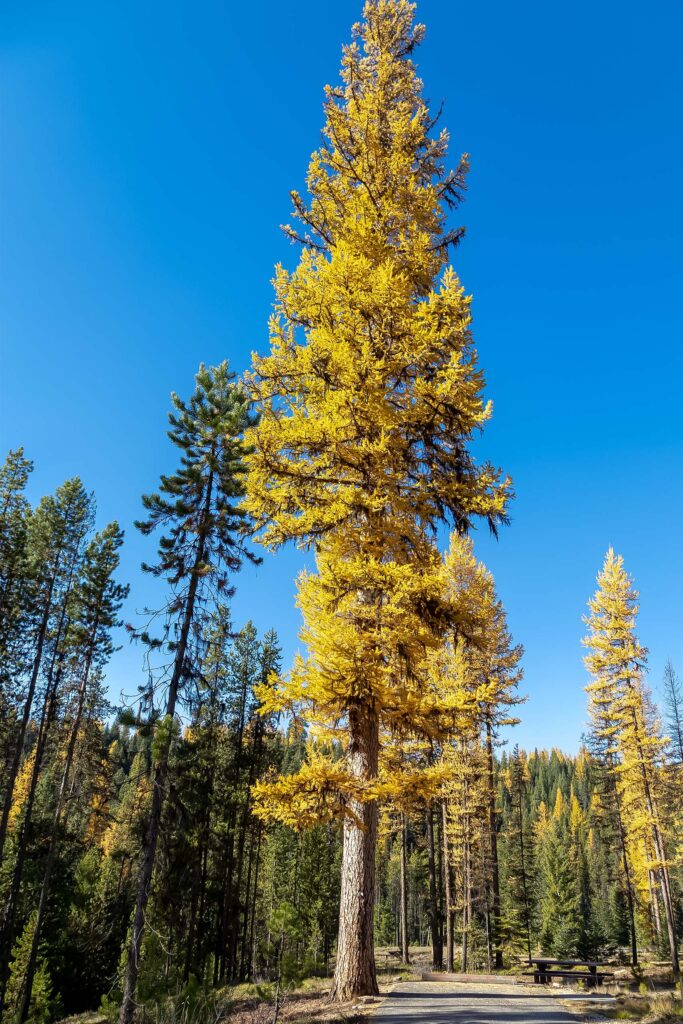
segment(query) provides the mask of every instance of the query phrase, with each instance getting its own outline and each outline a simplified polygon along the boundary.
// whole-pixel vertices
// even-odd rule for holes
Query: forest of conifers
[[[32,949],[35,961],[28,1019],[44,1021],[102,1005],[114,1009],[121,1002],[123,961],[150,809],[150,796],[163,721],[155,703],[156,675],[129,709],[116,709],[102,686],[118,609],[127,590],[116,581],[121,533],[115,523],[94,533],[95,500],[75,478],[31,508],[22,493],[32,466],[20,450],[10,453],[0,474],[3,686],[0,725],[3,800],[2,879],[5,1021],[14,1021]],[[506,966],[531,953],[632,960],[634,949],[669,957],[660,867],[639,783],[627,794],[610,768],[613,757],[601,736],[619,728],[619,707],[610,723],[592,694],[592,729],[578,755],[487,746],[486,722],[499,719],[500,707],[485,708],[481,728],[437,754],[448,763],[435,799],[392,801],[382,811],[376,852],[375,943],[391,950],[390,962],[409,961],[411,946],[432,946],[434,966],[465,972]],[[181,992],[195,979],[211,986],[284,975],[288,982],[331,972],[339,919],[341,829],[332,821],[300,830],[253,815],[252,786],[275,773],[293,774],[312,753],[304,723],[259,712],[271,673],[281,670],[277,635],[231,622],[229,602],[222,598],[203,612],[194,644],[196,664],[171,749],[156,868],[141,958],[139,997],[143,1003]],[[656,710],[643,687],[643,766],[651,776],[680,939],[682,885],[680,788],[683,777],[683,688],[671,665],[663,679],[665,743]],[[343,757],[342,748],[332,743],[332,759]],[[504,694],[507,717],[513,696]]]
[[[622,558],[609,548],[585,611],[586,737],[577,755],[514,746],[514,727],[523,711],[522,647],[511,634],[493,576],[479,559],[470,533],[477,524],[507,539],[513,484],[501,469],[475,458],[473,444],[492,414],[471,333],[470,300],[448,260],[464,233],[448,219],[464,198],[468,157],[446,170],[448,136],[428,109],[412,57],[424,34],[407,0],[370,0],[343,56],[340,85],[326,89],[323,139],[309,166],[306,195],[291,192],[295,225],[284,229],[301,254],[295,270],[276,267],[269,347],[239,379],[226,364],[201,368],[171,399],[168,458],[134,525],[149,546],[142,572],[153,576],[158,605],[142,613],[120,572],[121,526],[99,522],[94,496],[76,475],[36,502],[29,453],[13,448],[0,473],[0,1024],[42,1024],[91,1009],[128,1024],[169,1000],[249,982],[272,982],[276,999],[306,976],[330,976],[330,996],[339,1003],[377,993],[376,946],[394,963],[410,962],[412,946],[431,947],[433,965],[447,971],[506,970],[535,954],[619,960],[637,972],[643,955],[663,961],[680,984],[679,946],[683,930],[683,686],[668,664],[659,709],[647,684],[647,651],[638,638],[638,594]],[[296,580],[302,654],[284,666],[277,635],[233,619],[231,599],[248,564],[290,543],[311,551],[311,566]],[[109,659],[119,642],[135,644],[141,665],[128,694],[113,693],[107,679]]]

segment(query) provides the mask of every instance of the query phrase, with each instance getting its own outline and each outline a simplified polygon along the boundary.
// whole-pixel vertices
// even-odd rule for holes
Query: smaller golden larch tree
[[[589,614],[585,619],[589,631],[584,641],[589,652],[584,660],[592,679],[587,688],[594,730],[605,746],[619,796],[627,846],[640,893],[652,888],[651,881],[656,878],[664,913],[674,974],[683,994],[667,848],[667,825],[662,816],[662,759],[666,743],[661,735],[644,679],[648,653],[637,637],[638,594],[620,556],[610,548],[598,577],[596,594],[589,602]],[[658,900],[657,892],[653,890],[650,898]]]

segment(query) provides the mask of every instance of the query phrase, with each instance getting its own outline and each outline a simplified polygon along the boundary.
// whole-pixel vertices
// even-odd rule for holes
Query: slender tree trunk
[[[232,908],[232,915],[230,937],[229,962],[229,971],[231,979],[236,979],[238,975],[237,957],[239,941],[240,922],[246,910],[242,905],[242,899],[241,895],[244,866],[244,854],[248,817],[248,797],[247,797],[241,818],[238,839],[237,865],[236,880]]]
[[[442,802],[442,828],[443,852],[445,917],[446,931],[446,969],[449,973],[454,971],[453,913],[452,904],[451,864],[448,837],[448,822],[447,803],[445,798]]]
[[[498,848],[498,817],[496,811],[496,800],[492,727],[490,717],[487,714],[486,729],[486,752],[488,787],[488,822],[491,865],[490,864],[491,882],[490,943],[493,950],[494,966],[496,970],[503,969],[503,957],[500,939],[501,925],[500,882]]]
[[[249,928],[249,943],[250,957],[249,978],[253,977],[255,970],[255,922],[260,862],[261,847],[262,841],[262,826],[260,820],[257,825],[258,834],[254,872],[254,897],[251,908],[251,912]]]
[[[205,780],[207,799],[204,811],[204,818],[202,827],[199,856],[200,870],[198,890],[198,905],[197,918],[200,930],[204,924],[207,878],[208,858],[210,838],[212,801],[213,797],[213,773],[209,772],[208,776]],[[191,942],[188,940],[188,952],[189,968],[187,972],[188,979],[193,965],[198,965],[200,977],[204,979],[205,959],[204,946],[201,937],[195,938],[191,934]]]
[[[661,939],[662,929],[659,903],[658,886],[654,870],[650,868],[648,871],[648,886],[650,898],[650,917],[653,934],[656,940]],[[646,855],[650,859],[651,853]]]
[[[524,837],[522,795],[520,787],[518,808],[519,822],[519,837],[522,877],[525,909],[528,957],[531,962],[530,911],[530,906],[526,868],[526,863]]]
[[[428,858],[430,925],[432,944],[432,963],[435,971],[441,971],[443,963],[443,953],[439,911],[438,906],[436,875],[434,833],[433,809],[431,804],[427,804],[425,811],[427,836]]]
[[[144,842],[143,855],[138,882],[138,889],[124,978],[124,991],[120,1014],[120,1024],[132,1024],[135,1011],[140,956],[144,931],[146,910],[149,898],[160,829],[170,749],[170,734],[161,751],[153,774],[152,797],[149,820]],[[179,660],[177,656],[178,671],[174,671],[168,693],[165,715],[168,720],[174,718],[181,675]],[[182,660],[184,660],[191,619],[188,602],[185,618],[187,625],[184,644],[179,645],[178,656],[182,648]]]
[[[220,922],[218,953],[218,973],[215,981],[225,982],[227,974],[230,927],[233,895],[235,836],[237,809],[233,805],[228,816],[225,849],[225,866],[223,871],[222,892],[222,906]]]
[[[250,837],[248,859],[248,871],[246,885],[246,891],[243,912],[239,974],[240,981],[245,979],[248,944],[248,926],[250,910],[250,896],[254,841],[254,830],[252,826],[249,830]],[[252,757],[249,772],[244,813],[244,827],[245,833],[248,825],[251,805],[251,790],[256,778],[260,763],[263,735],[263,726],[262,719],[258,717],[254,730]],[[256,886],[254,892],[254,901],[256,898]]]
[[[183,977],[186,984],[194,968],[198,968],[199,977],[203,981],[204,967],[201,939],[197,937],[204,921],[208,852],[213,794],[213,779],[215,768],[216,745],[214,739],[213,724],[209,728],[209,740],[211,744],[211,766],[205,771],[203,779],[203,789],[205,800],[202,810],[202,818],[196,869],[194,873]]]
[[[405,965],[410,963],[409,951],[408,920],[407,862],[407,831],[406,816],[402,812],[401,819],[400,868],[400,928],[402,961]]]
[[[464,845],[463,870],[463,895],[462,930],[461,969],[462,973],[466,973],[468,969],[468,946],[470,922],[471,906],[470,861],[469,839],[466,839]],[[469,823],[466,819],[466,836]]]
[[[678,941],[669,874],[664,846],[656,819],[653,819],[653,837],[655,848],[655,852],[659,862],[659,871],[660,883],[667,927],[667,933],[671,955],[674,978],[677,982],[680,990],[681,997],[683,1001],[683,977],[681,973],[678,946]]]
[[[224,900],[220,978],[224,982],[228,976],[233,977],[235,973],[235,962],[239,916],[239,906],[244,838],[238,824],[238,810],[236,804],[231,819],[227,875]],[[243,740],[246,721],[246,703],[248,682],[245,673],[240,698],[240,713],[237,737],[234,767],[234,779],[235,793],[239,795],[239,789],[242,771]],[[235,844],[237,840],[237,857],[235,862]]]
[[[249,933],[248,926],[252,903],[251,889],[255,837],[253,828],[251,828],[247,858],[247,876],[246,880],[242,922],[238,978],[242,982],[246,980]]]
[[[628,856],[626,838],[626,832],[623,821],[621,802],[617,784],[613,781],[612,783],[617,826],[619,838],[626,891],[630,933],[632,967],[638,967],[638,956],[634,893]],[[615,772],[613,757],[608,754],[608,770],[613,780]]]
[[[462,926],[461,972],[466,973],[468,966],[468,951],[471,904],[470,848],[469,786],[468,781],[468,768],[466,765],[463,783],[462,803],[463,807],[463,848],[462,865],[463,887]]]
[[[199,917],[200,927],[204,925],[207,882],[208,856],[208,844],[204,844],[202,851],[200,888],[199,909],[198,913]],[[196,962],[198,963],[200,971],[200,977],[203,981],[205,976],[206,958],[206,945],[201,936],[196,942]]]
[[[628,911],[631,946],[631,952],[632,966],[637,968],[638,962],[637,933],[636,934],[635,914],[633,892],[627,855],[625,845],[622,838],[622,863],[624,872]]]
[[[183,972],[183,979],[186,984],[191,974],[194,961],[193,955],[194,951],[195,932],[199,899],[199,887],[200,883],[197,870],[195,866],[191,892],[190,910],[185,947],[185,960]],[[201,864],[202,852],[200,848],[198,852],[199,868],[199,875],[201,872]]]
[[[485,898],[484,914],[486,941],[487,957],[487,968],[490,974],[494,968],[493,953],[491,931],[491,911],[487,892]]]
[[[170,730],[159,753],[153,775],[152,796],[150,815],[143,848],[143,855],[138,882],[138,889],[124,978],[123,998],[120,1013],[120,1024],[132,1024],[136,1006],[137,985],[146,911],[150,893],[160,829],[171,742]],[[174,667],[167,694],[166,718],[173,721],[181,682],[183,678],[190,630],[193,621],[200,570],[205,558],[206,542],[206,524],[211,503],[213,478],[211,474],[208,479],[203,519],[200,529],[197,553],[191,575],[179,639],[174,661]]]
[[[434,835],[436,858],[436,867],[437,895],[439,919],[439,938],[441,955],[440,960],[443,970],[443,950],[446,930],[445,921],[444,892],[444,875],[442,825],[442,814],[438,810],[434,817]]]
[[[635,914],[635,903],[627,845],[627,840],[623,817],[621,799],[618,786],[616,782],[617,769],[614,753],[608,751],[604,756],[604,767],[606,771],[606,784],[605,791],[608,798],[613,805],[620,849],[629,919],[632,967],[638,967],[638,953]]]
[[[249,885],[248,881],[244,907],[240,905],[242,880],[244,867],[244,852],[251,808],[251,789],[256,777],[256,771],[260,748],[261,732],[259,719],[255,731],[251,762],[249,766],[244,803],[242,811],[238,840],[236,896],[232,926],[230,962],[231,960],[231,977],[237,977],[240,973],[238,966],[238,953],[240,916],[246,925],[248,911]],[[243,713],[242,717],[245,725],[246,701],[247,693],[246,684],[243,693]]]
[[[363,802],[350,799],[343,827],[343,849],[337,962],[332,992],[333,998],[341,1002],[360,995],[376,995],[378,990],[374,957],[374,922],[375,852],[378,817],[376,801]],[[351,708],[349,715],[349,743],[347,753],[347,762],[350,772],[361,781],[367,782],[376,779],[378,769],[379,735],[378,721],[373,709]]]

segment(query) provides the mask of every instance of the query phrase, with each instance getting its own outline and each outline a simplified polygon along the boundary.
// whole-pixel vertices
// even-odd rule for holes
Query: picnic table
[[[535,984],[549,984],[553,978],[585,980],[590,988],[599,985],[608,977],[614,977],[611,973],[599,970],[599,964],[595,961],[560,959],[555,959],[547,957],[538,957],[529,959],[528,964],[534,967],[533,972],[527,972],[533,975]]]

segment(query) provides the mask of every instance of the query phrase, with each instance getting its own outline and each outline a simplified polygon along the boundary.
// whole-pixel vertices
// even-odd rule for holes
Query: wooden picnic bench
[[[402,953],[400,949],[384,949],[384,956],[385,960],[384,969],[388,971],[390,969],[390,965],[398,967],[402,965]]]
[[[605,979],[613,977],[612,973],[599,970],[599,964],[594,961],[585,961],[539,957],[528,960],[529,966],[533,966],[534,970],[530,972],[525,972],[525,975],[533,976],[535,984],[548,984],[555,978],[574,980],[583,980],[591,987],[601,985]]]

